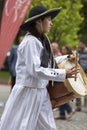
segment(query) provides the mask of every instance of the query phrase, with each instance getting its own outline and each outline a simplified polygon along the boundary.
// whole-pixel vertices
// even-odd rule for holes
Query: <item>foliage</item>
[[[33,0],[32,5],[33,6],[37,5],[38,4],[42,4],[46,6],[48,8],[53,8],[62,7],[62,9],[58,16],[53,20],[53,26],[51,32],[52,33],[49,33],[50,40],[53,41],[57,41],[61,43],[61,45],[66,44],[64,43],[69,43],[73,45],[77,44],[78,42],[78,37],[77,32],[78,32],[80,28],[79,24],[80,25],[83,19],[80,15],[80,13],[79,13],[81,8],[82,8],[81,0],[65,0],[67,1],[63,0],[45,0],[47,1],[41,0],[41,1],[39,0],[35,1],[37,0]]]
[[[7,79],[8,80],[10,76],[10,73],[7,71],[0,71],[0,79],[5,79],[3,80]]]
[[[79,14],[81,13],[79,13],[82,7],[82,3],[80,2],[83,0],[32,0],[31,7],[31,8],[36,5],[41,4],[45,5],[47,8],[52,9],[50,8],[55,8],[62,7],[62,9],[58,16],[53,20],[53,26],[51,32],[48,34],[51,41],[51,42],[53,41],[57,41],[61,43],[61,45],[66,44],[64,43],[69,43],[73,45],[77,44],[78,42],[78,36],[77,32],[80,30],[80,26],[83,20],[83,17]],[[27,18],[29,11],[28,9],[25,19]],[[0,0],[0,3],[4,1],[2,0]],[[87,0],[84,0],[86,1],[87,1]]]
[[[81,15],[84,19],[82,23],[80,25],[80,29],[78,33],[80,39],[82,39],[87,40],[87,0],[83,0],[85,1],[81,0],[82,4],[83,4],[83,8],[81,10]]]

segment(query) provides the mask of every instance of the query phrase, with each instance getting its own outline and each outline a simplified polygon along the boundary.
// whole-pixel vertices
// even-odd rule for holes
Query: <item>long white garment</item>
[[[1,119],[1,123],[0,130],[56,130],[55,122],[54,122],[52,110],[50,102],[48,93],[46,88],[36,89],[35,87],[35,89],[27,87],[20,87],[20,86],[16,88],[16,86],[14,86],[14,87],[7,103],[2,117]]]
[[[18,53],[18,57],[16,70],[17,74],[16,83],[11,93],[7,102],[3,113],[1,118],[0,125],[0,130],[56,130],[56,127],[55,122],[53,116],[52,109],[48,92],[47,91],[46,85],[47,85],[49,80],[60,81],[64,81],[66,76],[66,74],[65,70],[60,69],[44,68],[40,66],[41,62],[40,60],[41,54],[43,48],[41,42],[33,36],[26,36],[22,43],[19,46]],[[59,61],[65,60],[67,56],[63,57],[61,57],[60,56]],[[58,64],[58,57],[56,60]]]

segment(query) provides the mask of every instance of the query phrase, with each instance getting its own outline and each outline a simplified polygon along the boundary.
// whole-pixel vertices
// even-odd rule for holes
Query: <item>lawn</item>
[[[0,71],[0,79],[4,79],[8,80],[10,76],[10,73],[7,71]]]
[[[7,71],[0,71],[0,84],[9,84],[10,82],[10,73]]]

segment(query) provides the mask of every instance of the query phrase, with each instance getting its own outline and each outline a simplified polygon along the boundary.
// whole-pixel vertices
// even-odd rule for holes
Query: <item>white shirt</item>
[[[18,57],[16,67],[16,73],[17,77],[16,80],[16,84],[17,84],[28,87],[38,88],[42,88],[46,87],[46,84],[47,86],[49,80],[58,81],[63,81],[63,83],[66,77],[66,73],[65,69],[57,69],[49,68],[45,68],[39,65],[41,65],[41,56],[43,48],[42,43],[35,37],[31,35],[26,35],[22,42],[19,46],[18,51]],[[67,57],[67,55],[63,56],[59,56],[55,58],[56,62],[59,63],[66,59]]]

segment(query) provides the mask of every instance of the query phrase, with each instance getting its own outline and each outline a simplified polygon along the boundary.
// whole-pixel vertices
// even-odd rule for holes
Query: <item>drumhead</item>
[[[73,92],[75,96],[75,97],[79,97],[84,96],[87,94],[87,78],[83,70],[79,64],[78,64],[80,68],[80,73],[77,74],[76,82],[74,78],[70,78],[66,79],[65,84],[66,88],[67,86],[68,91]],[[67,60],[63,62],[65,63],[62,64],[62,68],[66,68],[64,69],[68,68],[71,68],[75,66],[75,64],[74,63]]]

